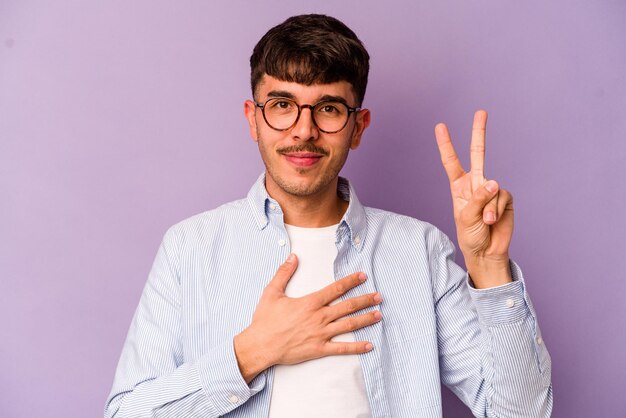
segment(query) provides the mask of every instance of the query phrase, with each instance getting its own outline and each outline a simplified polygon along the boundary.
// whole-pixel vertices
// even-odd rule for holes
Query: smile
[[[283,154],[286,159],[292,164],[299,167],[308,167],[314,165],[324,156],[319,154],[307,152],[292,152]]]

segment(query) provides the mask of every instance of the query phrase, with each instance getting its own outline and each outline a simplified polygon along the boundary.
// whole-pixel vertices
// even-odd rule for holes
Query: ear
[[[350,148],[353,150],[357,148],[360,144],[361,138],[364,131],[370,125],[371,119],[371,112],[367,109],[363,109],[357,113],[355,119],[355,127],[352,135]]]
[[[246,100],[244,103],[244,114],[249,124],[250,134],[252,139],[256,142],[258,141],[257,131],[256,116],[256,106],[254,102],[250,100]]]

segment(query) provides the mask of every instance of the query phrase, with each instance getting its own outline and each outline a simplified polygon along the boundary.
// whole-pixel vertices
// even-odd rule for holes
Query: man
[[[447,385],[478,416],[549,416],[552,405],[549,358],[518,266],[509,259],[508,250],[513,228],[512,195],[483,177],[486,112],[476,112],[472,133],[471,170],[466,174],[458,160],[444,124],[434,128],[442,160],[450,180],[458,238],[469,273],[453,263],[454,249],[449,239],[432,225],[408,217],[362,206],[348,181],[338,176],[350,150],[357,148],[370,121],[370,112],[362,107],[367,81],[369,55],[354,33],[339,21],[323,15],[294,16],[271,30],[258,42],[251,58],[252,100],[245,101],[244,112],[266,168],[246,198],[198,215],[171,227],[164,237],[127,337],[105,413],[109,417],[145,416],[192,417],[428,417],[441,415],[440,381]]]

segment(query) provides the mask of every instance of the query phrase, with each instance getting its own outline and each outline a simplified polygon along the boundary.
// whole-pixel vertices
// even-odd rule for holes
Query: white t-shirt
[[[275,369],[269,413],[269,418],[301,418],[314,417],[371,418],[364,381],[358,355],[341,355],[324,357],[293,365],[276,365]],[[337,255],[335,236],[338,225],[320,228],[307,228],[285,225],[291,243],[291,251],[298,256],[298,268],[286,287],[286,294],[291,297],[300,297],[316,291],[334,282],[334,261]],[[332,341],[355,341],[352,332],[335,336]],[[339,299],[330,304],[339,303]]]

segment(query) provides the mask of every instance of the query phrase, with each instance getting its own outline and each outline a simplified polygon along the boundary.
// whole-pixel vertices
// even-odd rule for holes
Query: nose
[[[295,140],[304,141],[308,141],[317,139],[319,132],[314,122],[313,117],[313,108],[309,106],[302,106],[299,118],[295,126],[292,128],[291,133]]]

